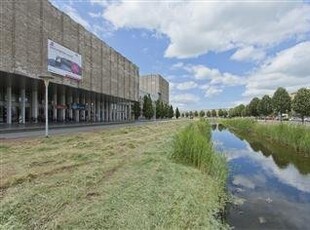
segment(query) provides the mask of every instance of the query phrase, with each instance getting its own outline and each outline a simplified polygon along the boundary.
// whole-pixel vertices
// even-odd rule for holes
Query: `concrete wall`
[[[168,104],[169,104],[169,84],[161,75],[157,74],[152,74],[148,75],[142,76],[140,78],[140,92],[144,93],[148,93],[155,96],[156,98],[158,95],[159,92],[160,94],[160,99],[164,102]],[[139,95],[143,97],[145,95]]]
[[[79,24],[53,6],[46,0],[23,0],[19,1],[0,1],[0,71],[24,75],[33,78],[37,78],[41,75],[52,75],[54,78],[53,82],[117,97],[134,101],[138,101],[139,85],[139,72],[138,67],[106,44]],[[83,72],[82,81],[78,81],[47,72],[47,50],[48,38],[81,55]]]

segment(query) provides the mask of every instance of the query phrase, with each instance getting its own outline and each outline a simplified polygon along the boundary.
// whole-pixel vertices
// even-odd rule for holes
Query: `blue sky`
[[[170,102],[174,107],[178,107],[182,110],[194,110],[233,107],[241,103],[248,103],[254,96],[261,97],[266,94],[272,95],[276,88],[285,87],[289,92],[293,92],[302,87],[310,87],[310,5],[308,1],[228,1],[224,3],[220,1],[195,0],[191,1],[183,0],[164,1],[120,0],[115,1],[101,0],[50,0],[54,5],[96,35],[133,62],[140,68],[140,75],[151,73],[158,73],[165,77],[170,83]]]

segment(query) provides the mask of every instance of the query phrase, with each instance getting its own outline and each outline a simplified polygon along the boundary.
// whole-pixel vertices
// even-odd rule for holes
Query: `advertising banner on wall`
[[[48,40],[48,71],[63,76],[71,78],[78,80],[82,80],[82,60],[81,55],[51,40]]]

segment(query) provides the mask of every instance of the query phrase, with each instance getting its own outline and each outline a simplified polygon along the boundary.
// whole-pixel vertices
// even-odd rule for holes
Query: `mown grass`
[[[310,155],[310,129],[302,125],[298,125],[285,123],[261,123],[257,122],[252,119],[226,119],[220,122],[227,126],[233,128],[242,132],[250,134],[251,133],[265,140],[275,142],[281,145],[291,146],[295,151],[305,153],[306,155]]]
[[[1,190],[0,229],[224,229],[228,227],[216,216],[218,212],[223,209],[225,202],[220,198],[225,196],[224,188],[214,177],[202,172],[196,168],[177,163],[170,158],[174,135],[187,126],[189,122],[167,122],[134,127],[83,133],[67,136],[57,136],[47,139],[32,139],[7,141],[2,144],[1,161]]]

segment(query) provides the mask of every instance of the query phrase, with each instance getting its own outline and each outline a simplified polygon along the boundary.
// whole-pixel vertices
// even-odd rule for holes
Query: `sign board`
[[[86,106],[85,104],[76,103],[72,103],[71,106],[72,109],[75,110],[85,110]]]
[[[71,78],[78,80],[82,80],[82,60],[81,55],[57,43],[52,41],[53,40],[48,40],[48,71],[59,75]]]

